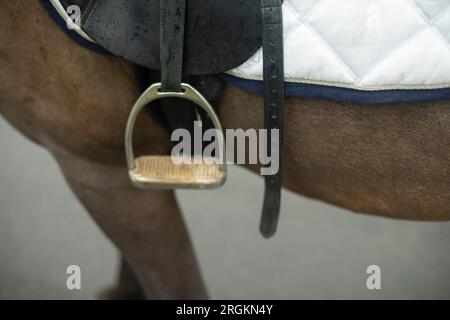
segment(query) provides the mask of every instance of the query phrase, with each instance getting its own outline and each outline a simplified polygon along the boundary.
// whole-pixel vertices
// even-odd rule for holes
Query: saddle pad
[[[450,100],[450,46],[447,39],[450,39],[450,0],[298,0],[284,0],[285,60],[285,95],[326,99],[347,102],[376,104],[444,100]],[[264,90],[262,79],[262,51],[261,49],[245,63],[221,76],[222,79],[244,90],[262,94]],[[76,33],[66,28],[66,23],[53,8],[47,0],[39,0],[60,28],[75,41],[84,47],[97,52],[108,54],[103,48],[84,39]],[[52,0],[55,4],[60,1]]]
[[[291,91],[295,91],[295,84],[309,84],[368,91],[380,90],[435,89],[450,87],[450,0],[285,0],[283,6],[284,32],[285,79],[291,86]],[[258,50],[250,59],[240,66],[227,73],[242,79],[262,81],[263,67],[262,50]],[[259,83],[246,83],[234,81],[244,87],[256,87]],[[446,98],[450,98],[448,89]],[[338,91],[346,93],[352,91]]]

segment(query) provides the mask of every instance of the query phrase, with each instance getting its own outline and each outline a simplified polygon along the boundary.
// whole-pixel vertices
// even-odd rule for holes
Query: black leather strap
[[[273,143],[279,143],[279,154],[275,156],[275,161],[278,161],[278,172],[265,176],[265,191],[263,209],[260,227],[260,231],[264,237],[268,238],[274,235],[276,231],[278,223],[281,199],[282,177],[282,163],[283,135],[282,131],[283,119],[284,81],[283,42],[282,9],[282,0],[261,0],[262,8],[263,30],[263,61],[265,96],[265,127],[269,130],[267,147],[270,152]],[[279,141],[273,140],[277,137],[271,136],[270,129],[279,129]]]
[[[160,43],[161,49],[160,55],[161,63],[161,91],[166,92],[177,92],[181,91],[181,83],[182,79],[194,86],[199,90],[208,101],[214,100],[220,93],[222,85],[218,78],[210,76],[192,76],[187,78],[182,78],[184,41],[186,13],[186,0],[161,0],[160,3],[161,26]],[[188,130],[193,136],[194,125],[194,121],[197,120],[197,110],[202,117],[204,130],[214,127],[208,117],[196,108],[195,104],[185,99],[166,98],[159,101],[165,119],[171,132],[176,129],[183,128]]]
[[[165,92],[169,91],[176,92],[180,92],[181,90],[182,70],[185,20],[186,0],[160,0],[160,7],[161,24],[160,29],[160,40],[161,50],[160,54],[161,64],[161,91]]]

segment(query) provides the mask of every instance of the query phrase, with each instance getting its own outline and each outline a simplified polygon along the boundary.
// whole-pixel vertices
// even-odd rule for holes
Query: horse
[[[172,190],[157,190],[145,191],[134,188],[129,181],[124,153],[123,137],[130,108],[140,94],[131,66],[123,59],[96,54],[80,47],[55,28],[52,21],[36,1],[18,0],[4,3],[0,16],[2,31],[0,35],[0,111],[3,117],[28,138],[50,151],[57,161],[71,189],[103,231],[119,249],[123,257],[122,271],[117,284],[103,294],[104,298],[203,299],[208,297],[181,212]],[[443,101],[373,105],[312,98],[286,97],[284,121],[284,188],[300,195],[332,204],[359,213],[398,219],[428,221],[449,221],[450,183],[447,178],[450,170],[450,156],[446,149],[450,136],[450,101]],[[224,128],[263,128],[262,96],[226,83],[215,107]],[[171,146],[167,131],[147,114],[142,114],[136,124],[134,143],[135,149],[150,154],[169,154]],[[247,169],[258,173],[259,165],[245,165]]]

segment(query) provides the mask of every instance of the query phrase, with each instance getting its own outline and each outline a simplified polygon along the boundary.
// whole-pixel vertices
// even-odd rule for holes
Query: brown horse
[[[74,192],[103,230],[121,251],[126,262],[118,285],[106,295],[110,298],[118,297],[175,298],[193,299],[207,297],[188,235],[172,191],[141,191],[131,186],[125,167],[123,137],[128,114],[139,93],[129,66],[125,61],[96,54],[79,47],[58,30],[35,0],[4,1],[0,16],[0,111],[5,118],[23,133],[52,152]],[[444,221],[450,219],[450,155],[447,150],[450,133],[450,102],[374,106],[287,97],[285,123],[285,158],[284,187],[294,192],[359,212],[403,219]],[[263,97],[245,92],[228,84],[216,108],[225,128],[261,128],[263,124],[262,113]],[[138,123],[135,138],[135,148],[151,153],[160,154],[169,152],[167,132],[144,113]]]

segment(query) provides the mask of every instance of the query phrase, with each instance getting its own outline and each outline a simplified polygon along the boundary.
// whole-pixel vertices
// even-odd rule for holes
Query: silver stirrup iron
[[[127,124],[125,136],[125,142],[126,156],[130,178],[135,186],[146,189],[152,188],[165,189],[208,189],[217,188],[223,185],[226,179],[227,168],[223,161],[225,149],[223,141],[223,135],[219,141],[220,151],[223,155],[216,155],[215,159],[203,159],[202,164],[175,164],[171,156],[141,156],[135,159],[132,140],[134,128],[137,117],[143,108],[155,100],[166,98],[175,98],[186,99],[194,103],[206,111],[212,122],[216,130],[222,135],[223,131],[219,120],[211,105],[198,91],[188,84],[181,83],[182,92],[160,92],[161,83],[155,83],[142,94],[132,109]]]

